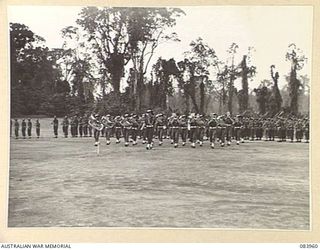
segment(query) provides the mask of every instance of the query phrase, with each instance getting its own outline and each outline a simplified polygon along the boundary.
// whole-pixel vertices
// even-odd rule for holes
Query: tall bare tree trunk
[[[205,93],[205,89],[204,80],[201,76],[200,89],[200,113],[203,114],[204,114],[204,105]]]

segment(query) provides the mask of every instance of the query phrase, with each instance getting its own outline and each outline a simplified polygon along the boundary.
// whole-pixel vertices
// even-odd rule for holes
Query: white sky
[[[274,64],[281,77],[279,83],[281,87],[286,83],[284,77],[290,70],[290,66],[289,62],[285,61],[285,55],[289,44],[294,43],[303,51],[308,58],[308,62],[300,73],[306,74],[311,78],[312,31],[313,11],[312,7],[305,6],[199,6],[197,7],[179,7],[186,12],[186,16],[181,17],[177,20],[177,24],[173,29],[178,35],[181,42],[177,43],[172,42],[160,45],[157,50],[153,62],[160,56],[166,59],[175,58],[177,61],[183,59],[183,52],[189,50],[189,43],[199,37],[202,37],[216,52],[219,58],[224,59],[227,57],[226,51],[232,42],[236,42],[239,46],[237,62],[239,62],[244,54],[246,54],[249,46],[253,46],[255,50],[252,57],[253,64],[257,67],[257,74],[249,84],[251,88],[258,86],[263,79],[270,79],[270,65]],[[60,35],[61,29],[74,24],[81,7],[59,6],[8,6],[8,16],[9,22],[16,22],[25,24],[35,33],[43,37],[46,41],[46,45],[50,48],[62,48],[62,39]]]

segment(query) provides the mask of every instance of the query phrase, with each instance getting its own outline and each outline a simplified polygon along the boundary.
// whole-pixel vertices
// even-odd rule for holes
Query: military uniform
[[[276,119],[271,119],[270,124],[270,133],[271,141],[274,141],[275,139],[275,138],[277,131],[277,124],[275,120]]]
[[[277,124],[278,128],[279,142],[283,142],[286,141],[286,129],[284,120],[281,118],[280,118]]]
[[[216,118],[216,117],[215,113],[212,118],[208,121],[209,141],[210,139],[211,148],[214,148],[214,144],[216,139],[217,133],[218,122]]]
[[[59,123],[57,118],[55,116],[54,119],[52,123],[53,125],[54,135],[56,139],[58,136],[58,127]]]
[[[197,123],[195,117],[191,116],[193,117],[190,117],[189,123],[190,127],[190,137],[191,145],[194,149],[195,147],[195,145],[197,137]]]
[[[205,125],[206,127],[205,121],[202,115],[199,115],[197,119],[196,118],[197,130],[197,139],[201,147],[203,145],[203,141],[205,130]]]
[[[74,136],[77,137],[78,137],[78,131],[79,125],[79,121],[77,116],[75,116],[74,121]]]
[[[236,140],[236,144],[239,145],[241,137],[241,130],[243,125],[240,119],[240,116],[238,116],[236,121],[235,121],[233,125],[234,129],[235,138]]]
[[[106,115],[102,120],[103,126],[104,124],[105,132],[106,143],[108,146],[111,142],[110,138],[111,138],[112,129],[114,125],[110,117],[110,115]]]
[[[226,135],[227,145],[229,146],[231,143],[231,136],[233,121],[231,117],[230,116],[226,116],[224,119],[226,126]]]
[[[122,130],[121,118],[122,117],[118,116],[116,117],[115,118],[115,122],[114,127],[115,131],[116,143],[120,143],[120,141]]]
[[[296,140],[297,142],[301,142],[303,138],[303,125],[301,120],[300,119],[296,121],[295,126],[296,136]]]
[[[158,114],[157,116],[156,114],[155,125],[157,134],[159,141],[159,146],[161,146],[163,142],[163,137],[164,129],[166,128],[165,123],[164,116],[162,114]]]
[[[29,138],[31,138],[31,133],[32,135],[31,131],[32,133],[32,123],[30,118],[29,117],[27,124],[27,133]]]
[[[186,145],[186,141],[188,136],[188,123],[186,115],[183,115],[179,117],[180,132],[182,141],[182,146],[185,146]]]
[[[71,137],[75,137],[75,117],[72,117],[70,120],[70,127]]]
[[[89,118],[87,118],[87,122],[88,126],[87,125],[88,129],[88,133],[89,137],[92,137],[92,129],[93,129],[89,124]]]
[[[17,140],[19,136],[19,123],[17,119],[15,119],[14,123],[15,137]]]
[[[305,142],[308,143],[309,141],[309,120],[307,119],[305,119],[304,130],[305,138]]]
[[[27,127],[25,120],[26,119],[23,119],[21,125],[23,139],[26,139],[26,125]]]
[[[217,122],[218,120],[218,126],[219,136],[219,140],[221,147],[224,147],[225,143],[226,126],[227,126],[225,122],[224,117],[218,117]]]
[[[125,114],[123,120],[122,118],[121,124],[123,128],[123,133],[125,144],[125,146],[128,146],[129,144],[129,139],[132,126],[131,121],[130,123],[129,115],[127,114]]]
[[[171,131],[174,144],[175,149],[177,146],[178,148],[179,136],[180,128],[180,124],[177,116],[175,116],[171,118],[170,123]]]
[[[88,135],[88,120],[87,116],[84,116],[83,119],[83,133],[84,137],[87,137]]]
[[[290,138],[290,142],[293,142],[294,140],[294,123],[290,118],[287,122],[287,136],[289,140]]]
[[[250,118],[249,126],[250,134],[251,139],[250,139],[251,141],[255,140],[255,134],[256,126],[256,122],[254,118],[252,118],[254,117]]]
[[[40,136],[40,123],[38,119],[37,119],[35,124],[36,130],[36,134],[38,139]]]
[[[137,137],[138,133],[139,125],[137,118],[138,118],[137,115],[133,115],[132,117],[131,115],[130,121],[132,125],[131,128],[131,136],[133,143],[133,145],[136,145],[137,143]]]
[[[255,124],[256,126],[256,136],[257,140],[261,140],[263,136],[263,123],[262,119],[258,119]]]
[[[101,123],[99,115],[91,115],[89,124],[91,128],[93,125],[93,133],[95,141],[95,142],[94,146],[98,146],[99,144],[99,139],[101,130],[97,128],[102,126],[102,123]]]
[[[68,116],[65,116],[62,123],[62,127],[65,138],[69,137],[68,136],[69,122],[68,118],[66,117]]]
[[[80,117],[79,120],[79,136],[82,137],[83,135],[83,128],[84,124],[83,117]]]
[[[146,149],[152,149],[152,143],[154,128],[154,117],[151,110],[148,110],[146,115],[145,118],[145,125],[146,129],[147,145]]]

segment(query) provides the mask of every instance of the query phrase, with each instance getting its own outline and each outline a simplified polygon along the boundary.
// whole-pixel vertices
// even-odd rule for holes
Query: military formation
[[[152,110],[148,110],[147,112],[139,116],[135,114],[126,114],[119,116],[92,114],[88,116],[81,117],[75,116],[69,117],[65,116],[60,123],[56,116],[51,123],[53,130],[54,137],[58,139],[59,124],[62,128],[63,137],[94,137],[95,142],[95,146],[99,145],[101,137],[105,138],[107,146],[111,144],[111,138],[115,137],[115,143],[124,142],[124,146],[128,147],[131,143],[133,147],[139,143],[146,144],[146,149],[152,149],[156,141],[160,147],[167,139],[176,149],[179,145],[179,140],[184,147],[188,142],[193,149],[198,145],[202,147],[205,141],[209,141],[211,149],[218,145],[224,147],[225,145],[230,146],[233,140],[238,145],[248,140],[252,141],[256,140],[275,141],[283,142],[287,141],[292,142],[309,142],[309,118],[286,117],[278,117],[270,118],[242,116],[243,115],[231,116],[229,112],[224,115],[218,115],[214,113],[209,116],[198,114],[181,115],[173,113],[169,116],[160,113],[155,115]],[[15,138],[31,138],[33,125],[31,119],[22,119],[20,123],[17,118],[11,124],[14,128]],[[40,123],[38,118],[34,125],[36,132],[36,137],[40,138]]]
[[[198,145],[202,147],[205,141],[209,141],[211,149],[218,145],[222,147],[231,145],[232,141],[239,145],[247,140],[253,141],[258,140],[286,142],[309,142],[309,118],[286,117],[276,117],[272,118],[243,116],[241,115],[231,116],[229,112],[223,115],[218,115],[213,113],[209,116],[198,114],[181,115],[174,113],[168,116],[164,114],[154,114],[153,110],[149,110],[142,115],[130,114],[126,114],[119,116],[93,114],[83,117],[73,116],[71,117],[65,116],[60,123],[56,116],[51,123],[53,130],[54,137],[58,139],[58,132],[60,125],[62,129],[63,137],[94,137],[95,142],[94,145],[99,146],[101,137],[106,139],[106,145],[111,145],[111,138],[114,137],[116,145],[122,141],[127,148],[131,143],[133,147],[140,142],[146,145],[146,149],[152,149],[156,142],[160,147],[167,139],[176,149],[180,144],[185,147],[188,142],[193,149]],[[18,139],[21,133],[22,138],[31,138],[33,124],[30,118],[24,119],[19,123],[18,119],[14,120],[13,125],[16,139]],[[34,125],[36,129],[36,137],[40,138],[40,123],[37,118]]]
[[[22,139],[31,138],[32,136],[32,131],[33,125],[30,117],[27,119],[22,119],[20,124],[18,120],[19,119],[14,119],[14,121],[11,120],[10,129],[10,134],[12,137],[12,127],[14,127],[15,138],[17,139],[21,136]],[[36,137],[39,138],[40,136],[40,124],[39,119],[36,119],[34,126],[35,128],[36,133]],[[21,135],[20,132],[20,127],[21,129]]]
[[[132,142],[132,146],[137,145],[140,140],[142,144],[146,144],[146,149],[152,149],[156,142],[160,147],[168,138],[176,149],[179,145],[179,140],[184,147],[188,142],[194,149],[198,144],[201,148],[205,141],[209,141],[212,149],[218,144],[222,147],[231,145],[232,139],[238,145],[246,140],[259,140],[272,141],[276,140],[280,142],[290,141],[291,142],[309,142],[309,118],[304,118],[290,117],[286,118],[280,117],[271,118],[257,117],[246,117],[239,115],[232,117],[228,111],[225,115],[218,115],[214,113],[209,116],[198,114],[181,115],[173,113],[169,116],[160,113],[155,115],[152,110],[148,110],[147,112],[139,116],[135,114],[126,114],[119,116],[93,114],[86,118],[73,117],[69,120],[67,116],[62,121],[63,126],[64,136],[68,138],[69,123],[72,137],[93,136],[95,139],[95,146],[99,145],[101,137],[105,138],[107,146],[111,144],[111,138],[114,136],[118,145],[122,140],[127,148]]]

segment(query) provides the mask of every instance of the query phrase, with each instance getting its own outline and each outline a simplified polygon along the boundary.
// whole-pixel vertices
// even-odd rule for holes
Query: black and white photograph
[[[247,230],[275,230],[310,231],[312,227],[310,152],[310,100],[312,80],[313,6],[232,5],[206,6],[71,6],[9,5],[7,10],[10,104],[9,117],[10,123],[7,228],[51,228],[72,227],[95,228],[119,228]]]

